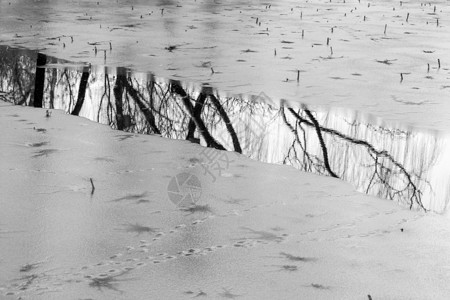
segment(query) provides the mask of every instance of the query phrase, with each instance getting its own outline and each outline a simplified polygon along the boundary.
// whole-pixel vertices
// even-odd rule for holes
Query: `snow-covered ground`
[[[206,298],[277,299],[368,299],[368,294],[374,299],[447,299],[449,294],[450,264],[450,231],[446,217],[401,208],[393,202],[360,194],[349,185],[337,179],[301,172],[291,167],[260,163],[230,152],[207,149],[213,153],[227,156],[231,164],[214,180],[204,172],[205,160],[202,155],[206,148],[191,143],[166,139],[157,136],[137,135],[113,130],[108,127],[55,110],[50,117],[46,117],[46,110],[23,107],[2,103],[0,107],[1,149],[0,271],[0,294],[7,299],[174,299]],[[183,178],[183,173],[190,174],[191,184],[185,182],[179,194],[191,191],[196,204],[192,207],[176,206],[173,201],[173,180]]]

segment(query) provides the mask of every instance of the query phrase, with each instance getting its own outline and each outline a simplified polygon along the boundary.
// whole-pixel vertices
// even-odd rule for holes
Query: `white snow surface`
[[[234,299],[368,299],[368,294],[374,299],[448,299],[450,272],[450,230],[445,216],[408,210],[388,201],[358,193],[348,184],[336,179],[301,172],[291,167],[260,163],[230,152],[216,152],[230,158],[231,164],[215,181],[203,171],[202,147],[185,141],[169,140],[157,136],[139,135],[112,130],[108,127],[55,110],[49,118],[43,110],[0,103],[1,149],[0,182],[0,298],[11,299]],[[201,196],[193,211],[183,211],[168,199],[168,183],[180,173],[189,173],[198,178],[201,184]],[[91,177],[95,188],[92,192]]]

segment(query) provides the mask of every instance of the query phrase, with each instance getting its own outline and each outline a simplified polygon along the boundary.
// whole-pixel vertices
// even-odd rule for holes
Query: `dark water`
[[[301,104],[268,98],[265,94],[255,95],[233,95],[225,94],[207,85],[195,84],[160,78],[151,73],[135,73],[125,68],[107,68],[73,63],[48,56],[41,56],[35,51],[0,46],[0,99],[17,104],[62,110],[110,126],[115,129],[144,134],[155,134],[174,139],[183,139],[217,149],[238,152],[257,160],[265,162],[291,165],[303,171],[341,178],[349,182],[362,192],[395,201],[413,208],[421,208],[444,213],[449,200],[449,171],[445,167],[449,159],[449,143],[446,137],[435,132],[415,130],[401,125],[387,124],[371,116],[355,111],[313,109]],[[224,170],[224,162],[214,157],[207,157],[219,173]],[[214,181],[216,173],[210,172]]]

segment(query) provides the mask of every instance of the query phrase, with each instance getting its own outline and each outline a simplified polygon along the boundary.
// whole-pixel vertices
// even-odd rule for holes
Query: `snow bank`
[[[392,202],[360,194],[340,180],[301,172],[291,167],[258,163],[240,155],[206,148],[188,142],[169,140],[156,136],[138,135],[112,130],[107,126],[55,111],[47,118],[45,110],[10,105],[0,103],[1,146],[0,251],[0,294],[8,299],[73,299],[189,299],[193,297],[259,299],[367,299],[369,294],[374,299],[446,299],[450,292],[448,284],[450,277],[450,232],[447,219],[442,216],[403,209]],[[189,195],[194,206],[176,206],[167,189],[174,194]],[[209,168],[208,160],[214,154],[228,164],[222,169]],[[173,181],[181,188],[178,192],[173,190]],[[199,179],[184,182],[182,178]]]

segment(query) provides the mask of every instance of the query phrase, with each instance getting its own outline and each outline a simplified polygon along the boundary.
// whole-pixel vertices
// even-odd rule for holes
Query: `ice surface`
[[[301,172],[291,167],[259,163],[240,155],[228,153],[234,159],[226,171],[214,183],[198,164],[203,147],[195,144],[153,136],[125,133],[55,110],[49,118],[45,110],[2,104],[0,108],[1,147],[0,250],[0,294],[7,299],[188,299],[197,297],[214,298],[270,299],[317,298],[366,298],[369,294],[375,299],[446,299],[449,293],[450,265],[448,220],[440,215],[410,211],[388,201],[360,194],[340,180]],[[190,209],[179,207],[169,200],[169,182],[180,173],[188,173],[198,178],[201,185],[201,195]],[[184,185],[187,194],[190,186]]]
[[[118,1],[16,1],[0,1],[0,44],[41,49],[47,54],[73,61],[131,68],[146,72],[150,70],[162,77],[192,82],[208,83],[224,92],[259,95],[262,91],[273,99],[286,99],[309,104],[339,107],[372,113],[388,121],[410,124],[429,129],[447,131],[450,125],[447,113],[450,109],[449,98],[449,62],[448,55],[450,30],[447,22],[450,12],[446,1],[441,0],[426,4],[415,1],[293,1],[285,0],[272,3],[257,1],[144,1],[140,0]],[[297,83],[298,69],[301,75]]]
[[[0,101],[0,192],[0,299],[186,299],[199,298],[224,299],[447,299],[450,293],[449,220],[441,215],[407,210],[388,200],[362,195],[341,180],[305,173],[291,167],[257,162],[238,154],[209,149],[211,154],[226,156],[229,166],[213,178],[205,171],[204,148],[196,144],[120,131],[60,112],[18,107]],[[180,80],[191,98],[199,93],[199,86],[217,87],[223,97],[232,96],[245,102],[253,97],[281,100],[299,109],[302,102],[314,108],[319,123],[368,140],[395,156],[409,170],[441,188],[436,193],[441,202],[431,204],[437,211],[448,205],[448,144],[436,131],[448,133],[449,124],[448,4],[441,0],[432,3],[377,1],[278,1],[274,4],[257,1],[66,1],[0,1],[0,44],[36,49],[67,61],[52,61],[46,66],[47,78],[60,79],[48,83],[47,88],[68,80],[64,88],[45,91],[56,92],[47,103],[60,103],[63,110],[74,112],[76,90],[89,62],[100,77],[90,77],[88,98],[101,99],[99,85],[115,75],[116,66],[144,72],[141,80],[134,81],[135,86],[157,75],[160,86]],[[24,59],[9,69],[1,69],[3,80],[16,79],[3,74],[12,70],[26,85],[13,87],[13,100],[25,104],[32,99],[33,60]],[[432,134],[414,134],[403,140],[403,125],[391,127],[396,130],[385,133],[386,125],[370,127],[365,115],[352,116],[349,127],[348,117],[354,112],[369,112],[389,123],[409,124],[431,130]],[[285,130],[280,140],[273,139],[257,152],[252,152],[259,141],[247,135],[244,150],[270,162],[280,162],[280,156],[272,150],[291,133]],[[368,177],[338,160],[359,157],[362,153],[349,148],[341,158],[345,144],[331,138],[327,142],[337,144],[332,167],[351,176]],[[99,102],[87,101],[78,114],[118,126],[116,110],[101,111]],[[135,114],[137,132],[151,132],[139,113]],[[165,132],[177,137],[183,128],[165,126]],[[1,100],[10,93],[2,80]],[[187,118],[175,125],[187,126]],[[192,206],[177,205],[180,199]],[[221,141],[230,149],[230,139]],[[335,107],[350,109],[338,113]],[[307,143],[318,150],[318,143]]]

